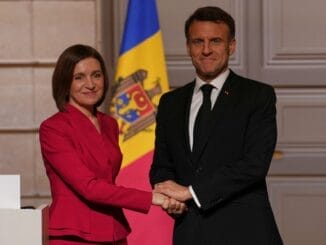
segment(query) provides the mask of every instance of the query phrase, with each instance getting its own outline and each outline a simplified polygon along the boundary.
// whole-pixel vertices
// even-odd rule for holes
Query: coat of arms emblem
[[[125,141],[154,123],[155,123],[156,105],[153,104],[151,99],[162,92],[159,81],[159,77],[154,83],[154,87],[149,90],[145,90],[143,85],[148,73],[146,70],[140,69],[127,77],[118,79],[113,89],[113,99],[111,104],[112,106],[111,111],[113,112],[113,116],[119,121],[119,133],[123,135],[123,140]]]

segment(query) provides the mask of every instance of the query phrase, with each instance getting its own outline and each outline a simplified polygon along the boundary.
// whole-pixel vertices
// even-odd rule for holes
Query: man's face
[[[195,21],[190,25],[189,32],[189,38],[187,44],[187,50],[189,55],[196,70],[197,75],[203,80],[208,82],[214,79],[228,67],[229,56],[234,53],[236,44],[235,39],[231,39],[229,34],[229,30],[227,25],[223,23],[217,23],[209,21]]]

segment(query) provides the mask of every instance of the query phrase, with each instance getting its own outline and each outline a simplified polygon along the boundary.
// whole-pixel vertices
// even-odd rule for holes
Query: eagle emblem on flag
[[[119,124],[119,133],[123,135],[123,139],[124,141],[130,138],[136,134],[144,130],[155,122],[156,109],[156,105],[153,104],[151,99],[156,95],[161,94],[162,90],[160,85],[159,78],[155,81],[153,88],[146,90],[144,88],[144,82],[147,77],[147,70],[140,69],[125,78],[120,77],[114,86],[113,90],[112,109],[111,107],[112,114],[117,120]]]

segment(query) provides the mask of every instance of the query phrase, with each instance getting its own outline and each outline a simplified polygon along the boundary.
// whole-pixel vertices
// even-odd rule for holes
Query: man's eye
[[[210,43],[214,45],[219,44],[221,41],[221,39],[217,38],[210,41]]]
[[[203,41],[198,39],[194,39],[193,41],[192,39],[192,44],[197,46],[202,45]]]

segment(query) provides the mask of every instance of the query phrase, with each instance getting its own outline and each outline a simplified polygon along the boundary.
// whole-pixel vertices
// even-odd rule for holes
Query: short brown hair
[[[230,38],[233,39],[235,36],[235,23],[233,17],[221,8],[212,6],[206,6],[208,7],[203,7],[199,8],[186,20],[185,25],[185,34],[187,42],[189,41],[189,29],[191,24],[195,21],[210,21],[218,23],[223,23],[227,25],[229,29],[230,34]]]
[[[104,77],[104,88],[103,94],[99,101],[95,105],[96,108],[102,103],[105,98],[107,91],[109,85],[108,76],[106,69],[104,60],[98,51],[92,47],[87,45],[77,44],[67,48],[63,52],[59,57],[54,70],[52,78],[52,94],[55,101],[57,107],[60,111],[64,111],[66,102],[68,102],[70,90],[73,78],[73,73],[75,66],[78,62],[82,60],[90,57],[94,58],[99,61]]]

